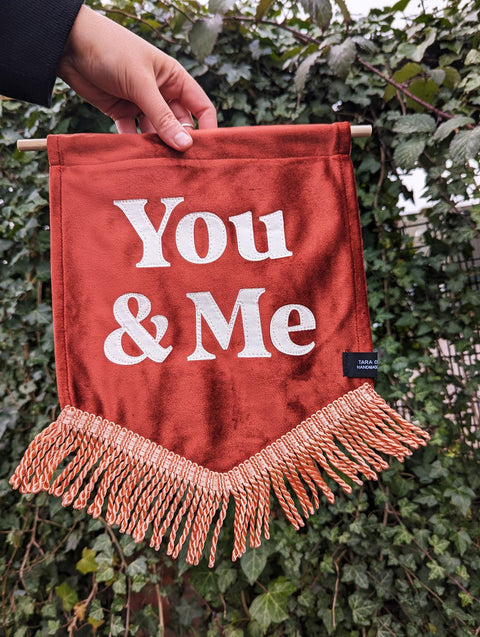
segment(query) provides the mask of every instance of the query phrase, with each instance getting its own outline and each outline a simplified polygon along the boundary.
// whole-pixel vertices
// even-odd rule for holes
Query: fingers
[[[195,126],[192,115],[176,100],[170,100],[166,103],[177,120],[184,128],[189,128],[193,129]],[[142,114],[137,118],[139,127],[142,133],[156,133],[155,127],[152,123],[146,116]]]
[[[179,151],[185,151],[192,145],[193,141],[185,128],[194,128],[194,122],[192,114],[198,119],[198,128],[217,128],[217,120],[215,108],[198,84],[182,69],[184,85],[178,88],[178,82],[173,82],[173,87],[165,86],[165,93],[169,94],[176,93],[182,97],[165,100],[155,78],[149,78],[150,81],[143,81],[136,84],[139,89],[138,94],[130,97],[132,105],[136,104],[139,113],[135,116],[130,113],[115,117],[113,116],[118,132],[130,134],[137,132],[137,123],[142,133],[156,133],[168,145]]]
[[[193,118],[190,112],[177,100],[169,100],[167,103],[169,107],[178,121],[185,127],[194,127],[194,123]]]
[[[137,128],[135,118],[131,117],[121,117],[123,118],[118,118],[114,120],[118,133],[123,134],[128,134],[137,133]]]
[[[212,103],[208,106],[207,106],[199,112],[196,115],[198,122],[198,128],[213,129],[218,127],[216,110]]]
[[[142,85],[142,92],[137,97],[136,102],[145,116],[149,123],[148,126],[153,126],[153,129],[166,144],[177,150],[182,151],[187,150],[193,143],[191,136],[187,133],[185,129],[177,119],[160,93],[156,83],[151,82],[148,87],[144,82]]]
[[[183,107],[193,114],[197,118],[199,129],[206,128],[217,128],[217,118],[216,109],[206,94],[193,78],[185,72],[181,94],[181,100]]]
[[[118,133],[123,134],[134,134],[138,133],[137,126],[142,133],[156,133],[156,129],[150,120],[142,113],[135,117],[133,116],[124,116],[114,118],[115,123]],[[181,125],[185,128],[194,128],[194,122],[191,114],[176,100],[172,100],[168,102],[168,106]]]
[[[139,128],[142,133],[156,133],[155,129],[153,125],[150,121],[145,115],[141,114],[137,119]]]
[[[185,150],[190,147],[193,142],[190,136],[181,125],[193,126],[193,116],[197,118],[199,128],[217,128],[217,120],[215,108],[201,87],[185,70],[179,63],[156,49],[152,61],[152,69],[155,75],[149,80],[135,83],[139,90],[134,101],[141,109],[157,134],[169,145],[178,150]]]

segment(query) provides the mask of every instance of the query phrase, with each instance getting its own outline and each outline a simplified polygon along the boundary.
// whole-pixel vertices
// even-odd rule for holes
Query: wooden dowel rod
[[[356,138],[369,137],[372,135],[372,126],[370,125],[352,125],[351,128],[351,134],[352,138]]]
[[[17,142],[17,149],[20,151],[37,151],[41,150],[42,151],[47,149],[47,142],[46,138],[38,138],[36,139],[19,139]]]
[[[47,149],[47,142],[46,138],[38,138],[36,139],[21,139],[17,141],[17,149],[20,151],[43,151]],[[351,132],[352,138],[370,137],[372,134],[372,125],[355,125],[351,127]]]

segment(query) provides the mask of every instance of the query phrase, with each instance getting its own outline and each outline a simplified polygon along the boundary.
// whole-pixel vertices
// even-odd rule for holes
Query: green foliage
[[[270,583],[268,589],[263,593],[255,597],[249,609],[249,614],[255,623],[256,621],[264,634],[272,623],[278,624],[288,618],[287,604],[290,596],[295,592],[296,588],[294,584],[282,576]]]
[[[298,533],[274,509],[270,542],[231,563],[232,538],[227,524],[219,539],[217,566],[191,568],[109,529],[102,518],[93,520],[46,495],[20,497],[7,482],[29,441],[52,420],[57,412],[50,297],[47,166],[45,154],[15,152],[15,140],[55,132],[110,131],[113,125],[59,83],[51,110],[1,100],[0,247],[3,267],[1,281],[0,390],[3,402],[0,418],[0,570],[2,597],[0,624],[8,637],[35,635],[149,635],[182,634],[232,637],[333,635],[338,636],[465,636],[477,634],[480,623],[479,422],[479,380],[478,331],[480,312],[478,253],[479,204],[462,205],[478,197],[479,99],[480,74],[478,0],[451,1],[445,12],[420,12],[400,24],[394,19],[410,9],[407,0],[353,22],[346,2],[235,2],[227,0],[134,3],[128,0],[110,2],[107,13],[178,59],[201,83],[217,105],[222,126],[347,121],[374,124],[373,138],[354,141],[352,150],[362,222],[374,342],[382,357],[378,389],[384,398],[432,432],[430,446],[416,452],[402,465],[395,461],[377,480],[321,508]],[[411,197],[400,177],[415,167],[425,171],[428,208],[416,217],[402,216],[398,197]]]
[[[351,38],[347,38],[340,44],[331,46],[329,52],[328,59],[328,63],[332,71],[338,76],[344,79],[348,76],[351,67],[356,57],[356,47],[354,42]]]

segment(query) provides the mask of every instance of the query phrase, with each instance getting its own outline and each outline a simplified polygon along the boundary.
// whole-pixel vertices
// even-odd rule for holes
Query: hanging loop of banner
[[[17,142],[17,149],[20,151],[43,151],[47,150],[47,142],[46,138],[38,138],[36,139],[19,139]],[[352,138],[370,137],[372,134],[372,125],[351,125],[351,134]]]

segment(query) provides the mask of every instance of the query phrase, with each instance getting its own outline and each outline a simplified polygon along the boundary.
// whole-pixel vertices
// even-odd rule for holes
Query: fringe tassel
[[[209,566],[213,567],[219,534],[225,519],[230,499],[234,500],[234,542],[232,560],[238,559],[246,550],[248,535],[250,547],[260,547],[262,534],[269,539],[270,492],[272,488],[288,520],[298,529],[320,505],[318,490],[333,504],[334,494],[322,476],[322,471],[350,494],[351,483],[362,484],[361,475],[367,479],[377,479],[377,473],[389,466],[381,454],[394,457],[401,461],[430,438],[427,433],[404,419],[386,404],[368,383],[343,396],[319,411],[263,450],[227,473],[217,473],[197,465],[126,429],[106,420],[70,407],[64,409],[58,419],[32,441],[10,481],[11,485],[22,493],[46,491],[62,498],[62,505],[86,510],[96,519],[106,502],[106,521],[141,542],[151,527],[150,545],[158,550],[166,532],[170,530],[167,553],[176,558],[188,540],[186,562],[195,565],[200,561],[209,531],[213,528],[210,544]],[[52,482],[53,473],[67,462],[63,469]]]

